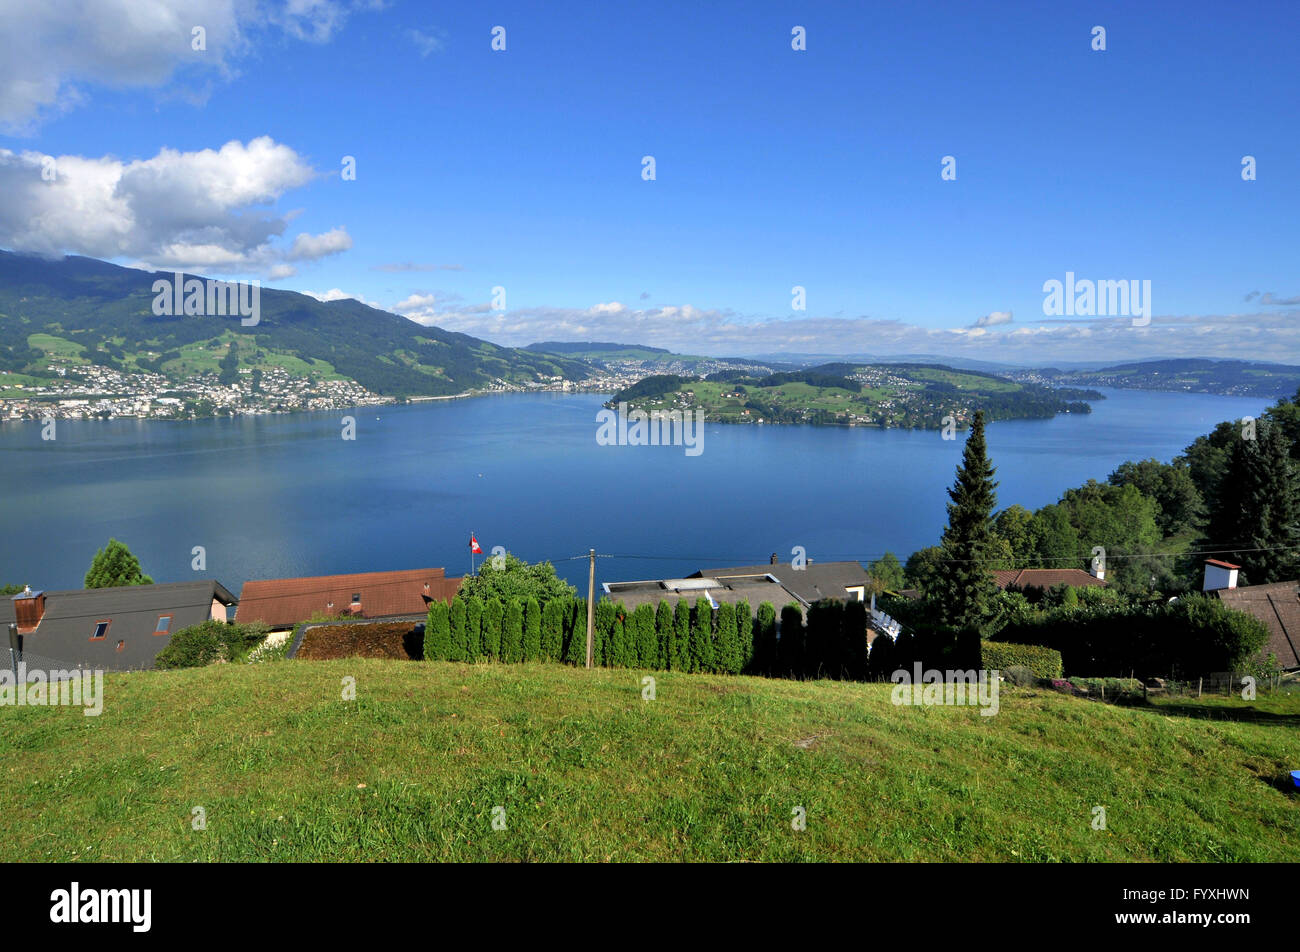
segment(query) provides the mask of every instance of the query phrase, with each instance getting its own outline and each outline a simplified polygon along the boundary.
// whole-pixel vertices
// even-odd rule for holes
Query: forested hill
[[[1096,391],[1055,389],[1031,383],[1021,383],[988,373],[921,364],[868,365],[833,363],[797,371],[761,374],[730,370],[713,373],[702,379],[670,374],[650,376],[616,394],[609,405],[625,402],[639,410],[701,409],[709,420],[736,423],[804,423],[826,425],[870,425],[912,428],[941,428],[949,415],[962,427],[981,408],[989,419],[1048,418],[1060,413],[1090,413],[1089,400],[1102,399]]]
[[[242,327],[239,316],[155,316],[153,282],[173,275],[127,268],[84,257],[49,259],[0,251],[0,370],[41,373],[43,349],[69,347],[90,361],[126,372],[145,370],[181,376],[187,367],[182,349],[232,333],[241,339],[240,358],[256,350],[355,380],[371,392],[388,396],[445,395],[487,386],[499,378],[515,384],[554,378],[581,379],[588,374],[587,364],[567,357],[501,347],[470,336],[422,325],[351,299],[327,302],[296,292],[264,288],[260,292],[260,322],[255,326]]]
[[[1054,368],[1013,372],[1008,375],[1018,379],[1077,386],[1208,393],[1266,398],[1291,397],[1300,387],[1300,366],[1236,360],[1214,360],[1203,358],[1172,359],[1143,361],[1089,370],[1061,370]]]

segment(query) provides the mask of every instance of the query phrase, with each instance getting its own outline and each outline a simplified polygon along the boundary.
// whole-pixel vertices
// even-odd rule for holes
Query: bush
[[[474,663],[483,655],[481,630],[483,606],[479,600],[466,600],[465,662]]]
[[[754,646],[754,619],[749,603],[745,600],[739,600],[735,607],[736,634],[739,653],[739,666],[738,671],[748,671],[753,660]]]
[[[238,662],[244,660],[250,651],[265,639],[269,629],[264,623],[240,625],[210,619],[199,624],[182,629],[173,634],[155,659],[154,668],[165,670],[198,667],[216,663]]]
[[[467,618],[465,600],[458,595],[453,598],[449,611],[450,641],[448,659],[452,661],[463,662],[468,661],[467,628]]]
[[[481,647],[483,658],[488,661],[499,661],[501,657],[503,629],[505,608],[500,600],[488,600],[484,605],[482,614]]]
[[[523,659],[523,638],[524,610],[523,603],[518,599],[511,599],[505,606],[501,645],[501,661],[509,663],[517,663]]]
[[[523,650],[521,660],[534,661],[542,659],[542,632],[543,622],[541,605],[535,597],[529,597],[524,604],[523,635]]]
[[[738,673],[740,669],[740,652],[736,634],[736,613],[734,604],[724,603],[718,606],[716,614],[715,669],[721,673]]]
[[[685,599],[679,599],[674,607],[673,626],[673,635],[671,646],[670,669],[680,671],[690,671],[690,613],[690,607]]]
[[[775,669],[777,662],[777,627],[775,606],[769,602],[762,602],[759,607],[755,624],[754,650],[750,668],[757,674],[769,674]]]
[[[692,611],[689,648],[690,671],[704,673],[715,671],[715,660],[713,622],[713,610],[707,598],[699,597]]]
[[[424,660],[448,660],[451,655],[451,635],[448,604],[440,600],[436,600],[431,603],[424,635]]]
[[[655,614],[655,624],[658,653],[656,667],[662,670],[667,670],[671,667],[673,632],[673,613],[672,606],[665,600],[661,600]]]
[[[781,612],[777,658],[777,663],[774,674],[784,677],[800,677],[804,669],[804,635],[802,610],[798,603],[792,602],[782,608]]]
[[[982,668],[989,670],[1005,671],[1017,666],[1027,668],[1038,678],[1051,679],[1059,679],[1063,677],[1063,665],[1061,652],[1039,645],[1026,645],[1010,643],[985,641],[981,643],[982,657]]]
[[[648,603],[636,607],[632,617],[637,667],[656,668],[660,667],[657,633],[657,621],[655,608]]]
[[[569,603],[559,600],[551,600],[546,603],[542,610],[542,625],[540,657],[548,661],[560,661],[563,657],[565,610]]]

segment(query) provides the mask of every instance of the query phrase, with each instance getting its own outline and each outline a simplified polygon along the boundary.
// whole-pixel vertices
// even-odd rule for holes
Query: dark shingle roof
[[[210,618],[214,601],[226,606],[235,603],[235,597],[215,580],[45,592],[45,611],[35,631],[22,636],[22,650],[72,666],[113,670],[151,668],[159,651],[167,644],[171,634]],[[12,598],[0,600],[0,628],[16,620]],[[154,634],[160,615],[173,616],[167,635]],[[91,636],[100,620],[110,623],[103,639],[92,641]]]
[[[1272,653],[1283,668],[1290,669],[1300,668],[1300,582],[1283,582],[1217,590],[1212,593],[1230,607],[1247,612],[1264,622],[1271,634],[1263,653]]]
[[[848,587],[866,587],[869,583],[869,576],[860,563],[849,561],[835,562],[813,562],[800,569],[796,569],[788,563],[769,564],[705,570],[694,573],[691,578],[709,577],[725,580],[741,577],[759,577],[771,575],[786,589],[806,605],[826,598],[849,599]]]

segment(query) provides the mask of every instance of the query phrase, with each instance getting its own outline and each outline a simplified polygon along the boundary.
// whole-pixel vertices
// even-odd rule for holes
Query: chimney
[[[1213,591],[1227,589],[1233,589],[1237,587],[1239,566],[1228,562],[1212,559],[1205,560],[1203,591]]]
[[[1092,576],[1100,581],[1104,581],[1105,577],[1104,560],[1099,556],[1092,558],[1090,563],[1090,567],[1089,571]]]
[[[19,634],[27,634],[36,630],[42,620],[45,608],[45,593],[41,591],[33,591],[28,584],[22,592],[12,597],[17,627]]]

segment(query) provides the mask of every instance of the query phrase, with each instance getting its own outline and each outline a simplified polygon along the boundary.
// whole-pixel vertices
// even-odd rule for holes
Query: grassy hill
[[[388,396],[446,395],[486,386],[499,378],[519,384],[555,376],[581,380],[590,370],[581,360],[502,347],[472,337],[422,325],[349,299],[324,303],[301,293],[262,288],[259,324],[242,328],[238,317],[154,316],[152,282],[172,275],[131,269],[88,258],[46,259],[0,251],[0,369],[38,375],[48,370],[48,355],[58,354],[73,362],[93,362],[125,371],[151,370],[179,380],[198,370],[215,370],[231,341],[237,341],[240,368],[281,366],[304,375],[353,379],[372,392]]]
[[[709,420],[736,423],[792,423],[873,425],[941,429],[945,415],[952,414],[959,424],[969,423],[975,409],[983,409],[989,419],[1046,418],[1062,412],[1091,412],[1085,400],[1101,398],[1092,391],[1059,390],[986,373],[935,365],[831,363],[803,370],[764,375],[741,371],[718,371],[701,380],[666,374],[645,379],[615,395],[610,404],[627,401],[632,408],[647,410],[702,409]]]
[[[1174,702],[1143,708],[1114,707],[1035,690],[1003,690],[999,715],[983,718],[975,708],[892,706],[891,686],[660,673],[655,701],[642,701],[638,673],[537,665],[468,665],[354,659],[323,662],[291,661],[106,677],[104,714],[94,719],[72,708],[1,708],[0,846],[10,859],[70,861],[736,860],[1281,861],[1300,853],[1300,797],[1284,788],[1286,771],[1300,767],[1300,697],[1276,696],[1257,702]],[[357,700],[339,699],[344,677],[356,678]],[[806,809],[806,831],[790,829],[795,806]],[[207,829],[190,829],[194,806],[205,808]],[[1090,828],[1097,805],[1106,807],[1107,830]],[[492,830],[492,811],[505,807],[506,830]]]

